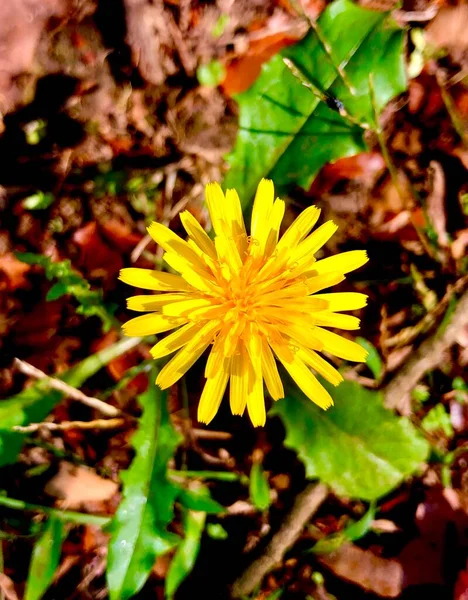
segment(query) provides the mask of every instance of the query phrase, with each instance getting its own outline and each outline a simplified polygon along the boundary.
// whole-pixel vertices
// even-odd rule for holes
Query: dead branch
[[[303,492],[297,496],[294,504],[291,510],[286,516],[281,527],[276,534],[272,537],[263,554],[248,566],[246,570],[234,581],[231,592],[234,599],[249,595],[258,586],[269,571],[281,562],[286,552],[294,545],[308,521],[311,519],[328,495],[328,489],[326,485],[319,483],[317,484],[309,484]]]
[[[65,421],[61,423],[48,422],[32,423],[26,426],[14,426],[12,430],[23,433],[29,433],[42,430],[55,431],[65,431],[73,429],[88,430],[94,429],[105,430],[118,428],[122,426],[125,422],[123,418],[112,418],[110,419],[98,419],[91,421]]]
[[[120,410],[96,398],[87,396],[79,390],[69,385],[63,381],[49,376],[42,371],[30,364],[15,357],[14,364],[23,374],[39,380],[45,380],[51,388],[61,392],[67,396],[99,411],[109,417],[115,417],[121,414]]]
[[[468,324],[468,291],[464,292],[457,304],[448,324],[442,332],[437,331],[422,343],[409,360],[383,390],[386,408],[396,409],[403,414],[411,414],[410,393],[423,376],[440,365],[444,352],[455,343],[459,334]]]

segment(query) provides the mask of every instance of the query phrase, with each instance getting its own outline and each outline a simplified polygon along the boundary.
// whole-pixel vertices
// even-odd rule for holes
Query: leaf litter
[[[114,353],[120,334],[116,325],[104,334],[98,316],[79,312],[70,295],[49,302],[50,284],[41,270],[17,259],[17,252],[37,254],[57,263],[68,260],[74,272],[113,308],[115,321],[126,321],[123,287],[115,279],[121,266],[160,267],[159,249],[145,240],[145,225],[155,218],[181,233],[178,212],[185,207],[209,230],[202,186],[226,174],[225,155],[233,149],[244,104],[231,95],[261,87],[272,67],[309,44],[313,34],[298,44],[325,7],[321,2],[148,2],[68,1],[16,2],[0,7],[2,162],[0,205],[0,391],[10,424],[81,422],[97,420],[96,410],[45,391],[12,367],[14,355],[56,377],[82,365],[76,384],[84,394],[104,399],[124,412],[125,426],[117,430],[55,431],[44,428],[26,436],[0,425],[4,495],[34,505],[37,516],[1,505],[1,528],[4,571],[0,585],[5,598],[19,598],[27,583],[29,558],[51,535],[62,552],[43,563],[43,587],[59,597],[106,598],[105,560],[108,535],[91,533],[94,526],[67,526],[63,546],[51,511],[111,516],[119,509],[119,476],[137,460],[132,444],[141,412],[137,398],[153,385],[145,364],[151,341]],[[258,582],[260,599],[283,593],[284,597],[351,598],[403,597],[417,600],[430,585],[440,597],[466,598],[467,433],[466,325],[412,395],[410,422],[395,415],[387,416],[391,432],[405,430],[405,456],[400,457],[385,439],[376,454],[388,470],[377,469],[374,487],[344,463],[354,447],[342,425],[321,449],[314,437],[313,469],[291,431],[291,415],[271,418],[260,435],[221,410],[214,429],[231,436],[203,436],[193,416],[204,376],[200,368],[169,394],[168,407],[182,438],[165,462],[166,484],[188,492],[173,502],[163,527],[175,549],[154,561],[155,549],[142,545],[148,566],[126,570],[125,595],[145,584],[142,593],[152,595],[176,592],[176,597],[229,597],[228,587],[281,526],[308,478],[324,477],[332,490],[281,561]],[[410,3],[393,15],[423,33],[423,44],[408,42],[402,55],[406,64],[416,50],[421,53],[420,72],[408,81],[408,90],[394,86],[380,120],[391,168],[374,134],[352,143],[364,150],[351,157],[336,156],[319,170],[290,174],[294,161],[276,170],[276,176],[288,180],[286,218],[290,223],[301,209],[314,203],[340,225],[339,236],[325,252],[366,247],[372,260],[361,276],[346,283],[343,291],[365,291],[370,297],[361,333],[380,353],[383,387],[397,374],[424,340],[436,335],[465,289],[467,234],[466,135],[468,98],[465,85],[466,37],[462,29],[465,7],[439,3],[436,8]],[[322,537],[339,534],[365,514],[370,496],[377,498],[375,523],[386,523],[328,555],[317,557],[303,551]],[[217,63],[226,75],[218,88],[199,85],[197,67]],[[305,87],[302,102],[317,102],[316,112],[340,124],[340,116]],[[372,463],[378,434],[359,430],[366,464]],[[202,481],[215,505],[190,495],[189,478]],[[354,104],[337,73],[333,91],[347,109]],[[370,384],[377,373],[367,367],[351,375],[354,385]],[[352,406],[360,392],[350,392],[341,401],[353,424]],[[240,564],[227,563],[225,556],[247,549]],[[336,466],[327,470],[318,458],[336,456]],[[376,22],[391,7],[372,6]],[[252,96],[254,126],[262,99]],[[227,176],[242,181],[243,162]],[[225,539],[206,534],[221,523]],[[243,508],[216,516],[219,506]],[[353,68],[366,71],[365,52]],[[429,414],[432,432],[421,433]],[[322,414],[310,422],[320,432]],[[223,473],[235,477],[231,482],[215,478]],[[30,197],[47,198],[31,207]],[[335,456],[339,440],[345,451]],[[333,45],[333,29],[326,31]]]

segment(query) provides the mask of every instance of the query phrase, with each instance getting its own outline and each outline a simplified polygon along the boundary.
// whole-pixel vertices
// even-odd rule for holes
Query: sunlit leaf
[[[250,200],[261,177],[270,176],[279,188],[294,184],[308,188],[319,169],[327,162],[363,151],[366,147],[362,128],[352,123],[356,121],[375,126],[375,111],[380,112],[387,102],[406,88],[403,46],[403,32],[395,24],[388,13],[363,9],[349,0],[335,0],[322,14],[318,22],[322,36],[331,48],[333,63],[313,30],[300,43],[288,48],[264,65],[261,76],[250,89],[236,97],[240,108],[239,133],[235,148],[228,158],[230,168],[224,186],[236,188],[245,204]],[[330,105],[336,107],[335,98],[344,105],[346,112],[353,118],[351,122],[327,105],[327,101],[303,86],[283,62],[283,57],[289,58],[321,94],[325,93]],[[336,65],[341,65],[346,75],[346,83],[338,74]]]
[[[31,253],[23,253],[17,252],[16,257],[23,262],[30,265],[38,265],[44,268],[45,274],[48,280],[52,280],[56,279],[57,281],[49,290],[46,297],[46,301],[52,301],[68,294],[74,297],[79,304],[77,312],[86,316],[96,316],[102,321],[105,332],[110,329],[114,323],[110,308],[104,304],[102,290],[91,290],[90,284],[73,268],[69,260],[54,262],[47,256]]]
[[[408,419],[397,416],[383,407],[381,393],[363,388],[355,382],[345,381],[335,388],[329,390],[336,404],[327,411],[323,411],[298,391],[291,389],[285,399],[277,402],[270,413],[281,417],[286,427],[285,445],[298,453],[298,457],[305,464],[307,478],[318,478],[332,487],[336,493],[342,496],[372,500],[379,498],[396,487],[407,477],[415,472],[428,455],[430,445],[418,433]]]
[[[26,587],[25,600],[40,600],[52,582],[56,570],[58,566],[61,552],[62,543],[65,533],[63,524],[61,520],[51,517],[46,523],[41,535],[35,544],[32,555]]]
[[[205,525],[206,513],[202,512],[189,510],[185,512],[183,521],[184,525],[184,538],[178,547],[170,565],[167,575],[165,585],[166,596],[171,599],[182,582],[192,570],[199,552],[201,539]]]
[[[368,353],[366,363],[368,367],[374,376],[376,380],[380,380],[383,374],[383,365],[382,360],[376,348],[372,343],[365,339],[361,337],[357,337],[356,342],[360,344]]]
[[[268,480],[263,470],[262,466],[255,461],[251,468],[250,477],[250,484],[249,488],[251,501],[257,509],[263,511],[267,509],[271,504],[270,491]]]
[[[171,425],[166,404],[166,394],[152,384],[146,393],[138,397],[143,410],[137,432],[132,439],[132,444],[135,450],[135,456],[130,467],[122,476],[123,487],[122,492],[123,498],[111,525],[111,539],[109,545],[107,577],[110,596],[111,600],[126,600],[134,595],[141,589],[148,577],[157,557],[165,553],[180,542],[179,537],[166,531],[173,517],[174,503],[181,490],[167,478],[167,463],[172,457],[182,438]]]
[[[448,438],[450,439],[454,436],[454,431],[451,422],[450,416],[445,409],[444,404],[439,403],[431,409],[424,418],[421,423],[422,428],[429,433],[437,432],[442,433]]]

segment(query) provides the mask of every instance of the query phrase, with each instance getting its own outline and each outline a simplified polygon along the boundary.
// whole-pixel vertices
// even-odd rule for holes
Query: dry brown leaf
[[[15,589],[13,581],[8,576],[3,573],[0,573],[0,595],[2,595],[5,600],[19,600],[18,596]]]
[[[318,558],[319,562],[330,569],[337,576],[358,585],[367,591],[385,598],[396,598],[401,594],[403,587],[403,568],[398,561],[379,557],[369,550],[362,549],[351,543],[346,543],[333,553]]]
[[[118,272],[123,266],[123,262],[120,255],[117,251],[112,249],[104,242],[98,229],[97,223],[93,221],[76,231],[73,235],[73,241],[80,249],[80,266],[82,266],[90,277],[103,277],[108,281],[114,280]]]
[[[62,504],[71,510],[83,508],[87,503],[94,502],[104,502],[110,500],[118,490],[118,485],[114,482],[103,478],[98,475],[92,470],[82,466],[76,466],[62,460],[59,466],[59,472],[45,485],[45,492],[50,495],[62,501]]]
[[[430,166],[432,173],[432,188],[430,193],[426,200],[427,204],[427,212],[432,225],[436,233],[439,245],[444,248],[448,246],[449,242],[449,238],[446,230],[447,222],[445,204],[446,189],[444,172],[442,166],[437,161],[431,161]]]
[[[25,276],[25,275],[31,268],[31,266],[17,259],[13,253],[10,252],[0,256],[0,272],[4,273],[6,277],[6,282],[3,282],[0,275],[0,290],[5,289],[11,291],[13,291],[19,288],[25,288],[29,287],[29,283]]]
[[[468,245],[468,229],[465,229],[458,232],[456,239],[452,242],[451,247],[451,251],[452,255],[455,260],[459,260],[466,256],[466,249]]]

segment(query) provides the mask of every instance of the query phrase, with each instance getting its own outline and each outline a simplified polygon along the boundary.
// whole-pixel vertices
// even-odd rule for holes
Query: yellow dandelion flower
[[[164,390],[178,381],[211,344],[205,372],[206,380],[198,408],[198,420],[208,424],[217,413],[228,383],[231,410],[234,415],[242,415],[246,407],[254,426],[263,426],[266,420],[263,381],[273,400],[283,398],[284,391],[277,365],[278,360],[307,397],[325,410],[334,402],[313,373],[318,374],[336,386],[343,380],[341,374],[318,353],[325,352],[350,361],[365,362],[367,353],[360,345],[326,329],[330,327],[346,330],[359,329],[359,319],[341,312],[365,307],[367,297],[360,293],[320,293],[344,280],[345,274],[363,265],[368,259],[365,251],[354,250],[316,261],[314,255],[333,235],[338,227],[330,220],[311,232],[321,212],[314,205],[304,210],[279,239],[279,232],[285,209],[284,201],[275,198],[272,181],[261,180],[253,205],[250,234],[246,231],[238,195],[234,189],[224,193],[217,183],[206,185],[206,199],[215,235],[213,241],[187,210],[179,216],[189,238],[184,240],[162,224],[154,223],[147,229],[151,236],[165,251],[164,260],[179,275],[138,268],[124,268],[119,278],[131,285],[158,293],[151,295],[139,295],[128,299],[129,309],[149,313],[130,320],[123,326],[125,334],[131,336],[158,334],[176,329],[150,349],[155,359],[177,352],[159,373],[156,383]]]

